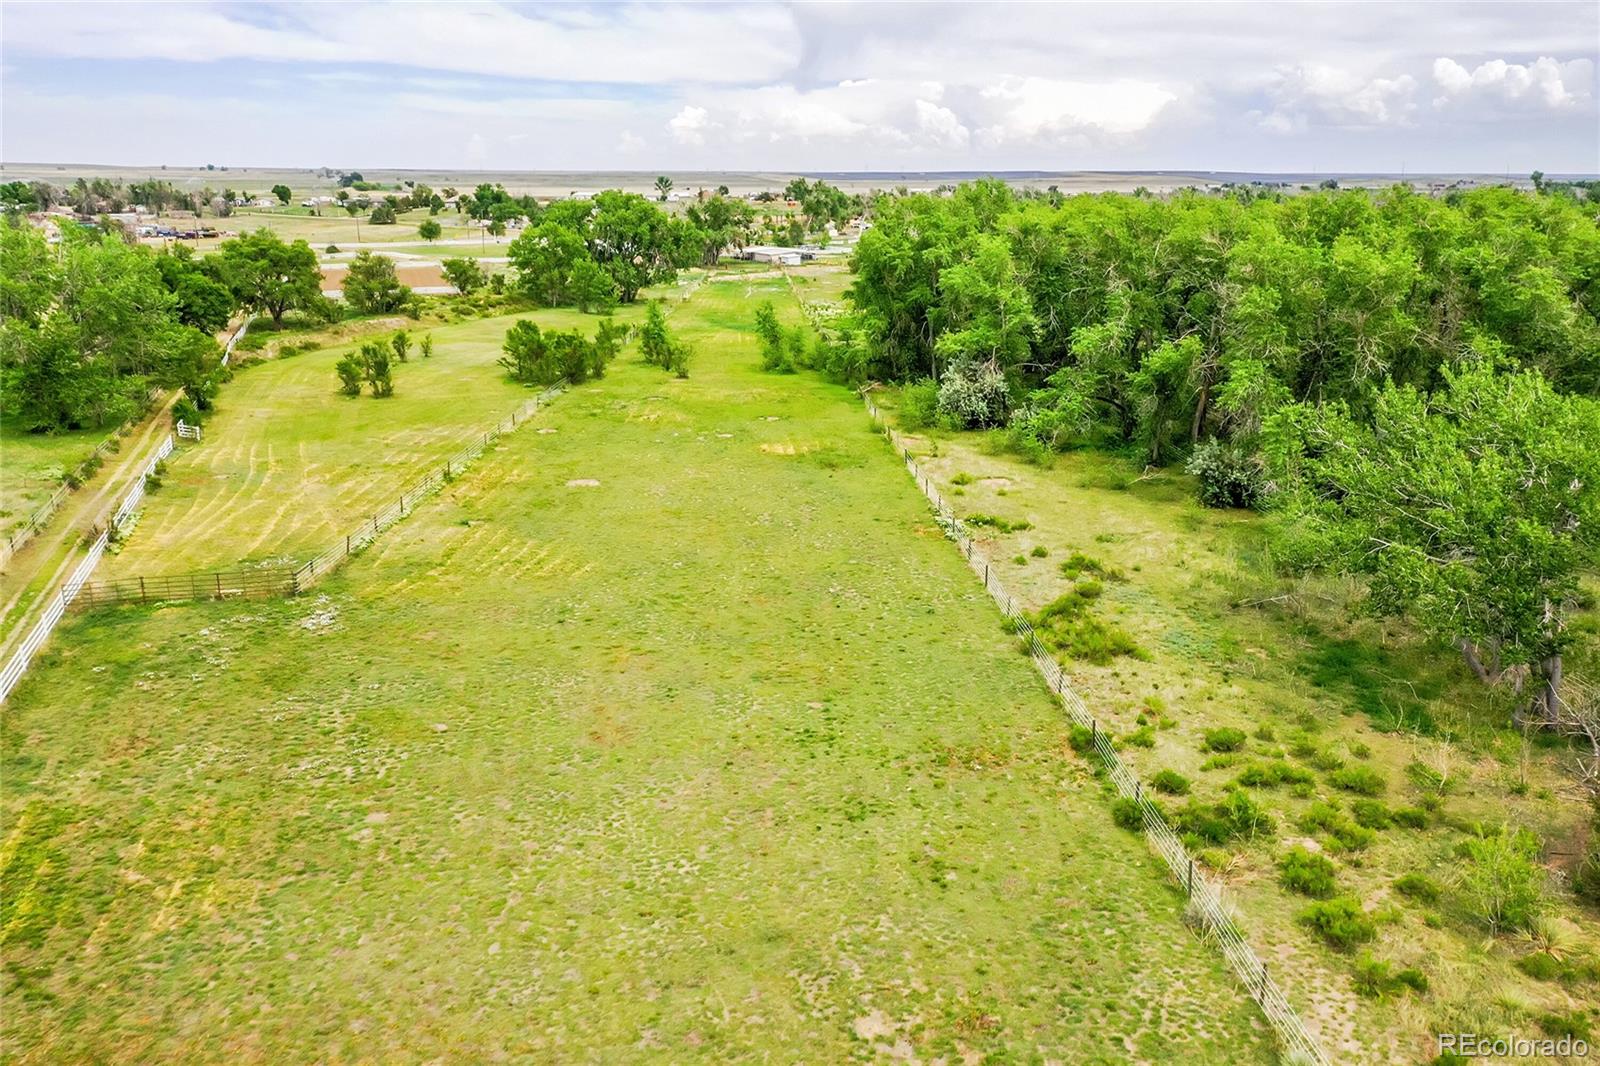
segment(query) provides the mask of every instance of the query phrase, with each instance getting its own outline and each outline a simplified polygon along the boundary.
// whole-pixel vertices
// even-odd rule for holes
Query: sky
[[[1600,172],[1599,2],[1575,3],[712,4],[4,3],[0,9],[0,159],[11,162],[513,170],[768,170],[784,171],[1217,170],[1283,172]]]

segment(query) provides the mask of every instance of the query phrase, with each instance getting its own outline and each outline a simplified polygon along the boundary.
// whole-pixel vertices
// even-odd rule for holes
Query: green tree
[[[673,180],[667,176],[663,175],[657,177],[654,182],[654,187],[656,191],[658,201],[665,203],[674,186]]]
[[[765,301],[757,307],[755,315],[755,330],[760,344],[762,368],[769,371],[787,371],[791,369],[785,347],[785,333],[771,301]]]
[[[639,195],[610,190],[597,195],[583,218],[581,234],[590,254],[614,279],[621,302],[632,303],[645,286],[672,282],[677,269],[698,263],[702,253],[700,233],[692,224],[672,218]]]
[[[382,202],[373,207],[368,220],[372,225],[390,225],[397,223],[397,213],[395,207],[387,202]]]
[[[340,381],[340,388],[345,395],[354,397],[360,395],[366,374],[365,364],[358,354],[352,353],[344,356],[336,362],[335,369]]]
[[[591,377],[598,378],[603,377],[606,367],[620,352],[626,336],[626,329],[607,316],[599,322],[594,341],[595,363],[591,370]]]
[[[672,340],[668,331],[664,312],[660,301],[652,300],[647,307],[645,321],[640,331],[640,346],[643,357],[647,363],[665,368],[669,365],[672,346]]]
[[[420,352],[423,358],[430,358],[433,353],[433,339],[431,334],[425,334],[422,338],[420,344]]]
[[[344,278],[343,295],[346,303],[360,314],[387,314],[403,310],[409,305],[412,290],[398,281],[393,259],[363,250],[351,263]]]
[[[272,186],[271,191],[279,200],[281,204],[288,205],[292,197],[292,191],[288,186],[281,184]]]
[[[407,363],[410,346],[410,336],[406,330],[400,330],[391,336],[391,346],[397,360],[401,363]]]
[[[585,254],[574,262],[566,282],[566,290],[579,310],[585,313],[607,313],[616,305],[618,297],[617,286],[609,274]]]
[[[1600,402],[1556,393],[1537,371],[1503,373],[1481,363],[1444,371],[1445,386],[1432,397],[1411,386],[1386,385],[1376,394],[1371,421],[1354,419],[1343,405],[1289,407],[1271,418],[1267,431],[1274,468],[1297,520],[1300,551],[1336,569],[1369,575],[1369,604],[1379,612],[1408,615],[1429,634],[1456,645],[1477,677],[1491,683],[1510,667],[1527,668],[1536,682],[1527,714],[1535,725],[1556,723],[1560,703],[1564,650],[1571,640],[1567,622],[1579,595],[1578,576],[1600,556]]]
[[[577,264],[590,259],[583,240],[574,230],[554,222],[545,222],[536,227],[529,228],[510,243],[507,255],[516,273],[517,285],[528,297],[545,306],[561,306],[571,299],[570,284]]]
[[[435,219],[429,218],[422,221],[418,227],[418,235],[427,241],[431,242],[439,238],[442,234],[442,227]]]
[[[442,272],[451,285],[462,295],[469,295],[485,284],[486,276],[475,258],[452,258],[443,260],[441,267]]]
[[[380,342],[374,341],[364,343],[360,350],[366,382],[371,386],[374,398],[390,398],[394,393],[390,349]]]
[[[724,252],[730,248],[740,249],[749,244],[754,224],[754,208],[744,201],[731,199],[721,194],[707,201],[691,205],[685,215],[702,235],[702,265],[715,266]]]
[[[321,302],[321,276],[315,253],[304,240],[287,244],[271,231],[264,228],[224,242],[219,250],[222,277],[243,306],[271,315],[275,329],[281,327],[284,314],[291,309],[311,309]]]

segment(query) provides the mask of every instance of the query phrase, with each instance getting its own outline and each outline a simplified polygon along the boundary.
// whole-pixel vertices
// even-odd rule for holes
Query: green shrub
[[[939,416],[938,405],[938,384],[930,378],[925,378],[905,386],[901,391],[898,415],[901,426],[908,431],[916,431],[936,424]]]
[[[1367,796],[1381,795],[1386,789],[1386,783],[1380,774],[1368,767],[1356,766],[1336,771],[1329,775],[1329,781],[1337,788]]]
[[[1355,800],[1351,805],[1351,814],[1356,824],[1369,829],[1380,830],[1389,828],[1393,821],[1393,816],[1390,810],[1381,800],[1365,799]]]
[[[1575,1010],[1565,1013],[1544,1013],[1537,1018],[1537,1023],[1548,1036],[1555,1039],[1570,1038],[1587,1042],[1593,1039],[1591,1023],[1587,1014],[1581,1010]]]
[[[1310,784],[1315,780],[1310,772],[1281,760],[1271,760],[1263,762],[1255,762],[1246,767],[1235,780],[1237,784],[1252,788],[1275,787],[1281,785]]]
[[[1026,565],[1027,561],[1026,555],[1018,554],[1013,557],[1012,562],[1016,565]]]
[[[1042,545],[1036,545],[1031,550],[1030,555],[1035,558],[1044,558],[1048,556],[1048,549]]]
[[[1284,887],[1292,891],[1316,898],[1327,898],[1334,894],[1336,887],[1334,876],[1335,870],[1334,864],[1324,856],[1313,853],[1301,846],[1295,846],[1279,859],[1279,878]]]
[[[1591,844],[1587,853],[1574,872],[1572,880],[1572,890],[1579,899],[1591,906],[1600,907],[1600,840],[1594,840]]]
[[[1206,730],[1203,735],[1203,750],[1224,753],[1237,751],[1243,748],[1247,735],[1241,730],[1230,727],[1221,727],[1214,729]]]
[[[1139,803],[1133,799],[1122,797],[1112,801],[1112,819],[1119,828],[1132,831],[1143,831],[1143,816]]]
[[[1101,620],[1092,613],[1090,600],[1081,595],[1076,588],[1059,597],[1031,616],[1029,620],[1046,646],[1080,660],[1103,665],[1119,655],[1145,659],[1149,656],[1124,630],[1112,623]]]
[[[1452,782],[1438,771],[1418,761],[1413,761],[1407,765],[1405,772],[1407,776],[1420,791],[1441,797],[1448,793]]]
[[[1312,904],[1300,913],[1299,920],[1314,931],[1328,944],[1338,950],[1349,950],[1359,944],[1372,940],[1376,935],[1376,925],[1366,914],[1358,901],[1348,896],[1341,896]]]
[[[1191,787],[1190,780],[1178,772],[1168,769],[1163,769],[1151,777],[1151,784],[1157,791],[1170,795],[1187,795]]]
[[[1058,565],[1064,577],[1074,580],[1084,575],[1094,576],[1105,580],[1118,581],[1125,579],[1123,573],[1116,568],[1108,566],[1075,550],[1067,559]]]
[[[1252,839],[1257,836],[1271,836],[1275,831],[1275,823],[1271,816],[1243,790],[1233,790],[1222,800],[1213,804],[1192,802],[1176,813],[1175,821],[1178,832],[1182,835],[1207,844],[1222,844],[1234,839]]]
[[[1538,838],[1526,830],[1503,826],[1497,831],[1465,841],[1459,850],[1466,861],[1460,880],[1462,893],[1474,915],[1493,932],[1530,929],[1545,905],[1543,871],[1536,861],[1540,846]]]
[[[974,476],[966,472],[959,472],[951,478],[951,485],[962,486],[972,484],[975,480]]]
[[[1544,981],[1553,981],[1561,975],[1563,967],[1559,959],[1547,952],[1536,952],[1519,958],[1516,963],[1517,968],[1534,979]]]
[[[1198,480],[1200,500],[1210,508],[1254,508],[1260,505],[1266,494],[1267,478],[1260,456],[1248,454],[1241,448],[1210,439],[1197,447],[1185,467],[1186,471]]]
[[[1309,805],[1303,813],[1298,823],[1301,830],[1308,833],[1322,833],[1338,851],[1345,852],[1360,850],[1370,845],[1375,839],[1375,833],[1371,830],[1358,825],[1331,803],[1319,800]]]
[[[1075,753],[1083,757],[1098,757],[1093,740],[1094,733],[1090,728],[1075,724],[1069,729],[1069,744]]]
[[[1358,994],[1371,999],[1384,999],[1396,993],[1408,990],[1420,993],[1426,992],[1428,985],[1427,977],[1417,968],[1406,968],[1395,971],[1389,965],[1368,955],[1357,962],[1355,967],[1354,986]]]
[[[1123,745],[1149,749],[1154,747],[1155,740],[1154,731],[1150,726],[1146,725],[1124,736],[1121,741]]]
[[[1405,828],[1418,829],[1426,828],[1429,820],[1428,812],[1421,807],[1407,807],[1394,808],[1390,813],[1391,818],[1395,825]]]
[[[1441,887],[1426,875],[1414,872],[1403,875],[1395,880],[1393,887],[1399,894],[1424,903],[1436,903],[1441,895]]]

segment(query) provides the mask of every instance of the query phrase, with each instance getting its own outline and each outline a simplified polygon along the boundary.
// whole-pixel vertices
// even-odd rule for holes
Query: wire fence
[[[113,533],[117,533],[145,494],[147,478],[153,473],[156,467],[174,448],[173,436],[168,434],[141,472],[106,528],[98,532],[86,555],[72,571],[58,593],[50,597],[40,618],[0,672],[0,703],[7,699],[28,668],[36,654],[50,635],[67,609],[79,595],[109,544]]]
[[[1188,895],[1191,918],[1214,938],[1224,956],[1262,1010],[1288,1056],[1295,1061],[1328,1066],[1329,1060],[1242,934],[1219,888],[1197,870],[1196,862],[1122,758],[1083,700],[1071,687],[1063,669],[1035,633],[1019,604],[1002,586],[987,558],[976,549],[974,539],[869,397],[863,397],[871,419],[900,454],[910,474],[934,508],[941,527],[955,543],[1024,642],[1035,665],[1075,723],[1090,730],[1093,747],[1118,795],[1134,800],[1141,814],[1146,838]]]
[[[372,542],[382,532],[413,511],[419,502],[462,471],[493,442],[523,424],[560,390],[553,387],[530,399],[506,418],[444,461],[442,465],[400,492],[393,502],[374,513],[344,537],[294,571],[294,592],[304,591],[345,560]]]

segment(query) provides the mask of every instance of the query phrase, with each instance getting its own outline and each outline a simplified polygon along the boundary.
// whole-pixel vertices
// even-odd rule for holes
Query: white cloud
[[[982,90],[981,97],[999,110],[995,121],[981,131],[986,139],[995,143],[1079,134],[1133,134],[1150,126],[1164,108],[1178,97],[1155,82],[1126,80],[1102,82],[1068,81],[1042,77],[1012,77]]]
[[[1470,71],[1452,58],[1442,57],[1435,60],[1432,69],[1433,78],[1443,93],[1434,100],[1435,107],[1444,107],[1461,100],[1473,99],[1562,110],[1576,107],[1590,100],[1595,66],[1590,59],[1577,59],[1564,63],[1546,55],[1529,64],[1509,63],[1501,59],[1486,61]]]
[[[698,146],[705,144],[705,135],[709,122],[709,112],[703,107],[685,106],[668,122],[667,126],[675,141],[681,144]]]
[[[1265,114],[1257,113],[1258,124],[1272,132],[1282,133],[1303,130],[1312,125],[1363,128],[1410,124],[1415,108],[1416,79],[1408,74],[1391,77],[1367,77],[1327,65],[1317,64],[1278,70],[1269,80],[1266,91],[1274,107]]]
[[[646,142],[630,130],[624,129],[619,136],[616,148],[617,152],[623,154],[636,154],[645,148]]]
[[[956,149],[966,148],[970,140],[969,130],[952,110],[923,99],[917,99],[915,103],[918,128],[931,142],[940,147]]]

